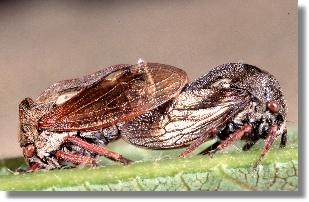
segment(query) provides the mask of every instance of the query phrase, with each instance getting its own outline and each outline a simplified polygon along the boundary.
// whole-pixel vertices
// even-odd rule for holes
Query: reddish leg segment
[[[40,164],[39,163],[35,163],[33,164],[32,164],[28,172],[33,172],[39,170]]]
[[[206,141],[210,138],[214,136],[215,134],[216,136],[217,130],[215,128],[211,128],[210,130],[205,133],[200,137],[197,139],[188,147],[178,156],[181,157],[185,157],[192,152],[197,149],[197,147],[204,143]]]
[[[276,138],[276,133],[278,126],[275,124],[273,124],[268,134],[266,140],[265,138],[265,143],[260,156],[259,160],[256,162],[255,167],[257,167],[263,158],[268,152],[274,142]]]
[[[237,130],[233,133],[217,147],[217,150],[221,150],[236,142],[236,141],[241,139],[244,135],[250,133],[252,131],[252,127],[248,124],[245,125],[241,127],[241,128]]]
[[[245,135],[251,132],[252,131],[252,127],[248,124],[246,124],[231,134],[229,136],[227,139],[221,142],[217,145],[216,145],[215,149],[207,152],[207,154],[210,153],[214,153],[219,150],[222,150],[227,147],[231,145],[237,141],[238,140],[239,140]],[[202,153],[205,154],[204,150]]]
[[[87,150],[95,153],[99,155],[104,156],[108,158],[113,160],[118,161],[126,165],[132,161],[125,158],[119,154],[111,151],[105,148],[98,146],[94,144],[89,143],[77,137],[73,136],[69,136],[65,138],[66,143],[67,142],[70,142],[83,148]]]
[[[78,164],[84,164],[95,165],[95,159],[88,157],[71,153],[69,152],[57,151],[55,154],[55,155],[58,159],[62,159],[66,161]]]

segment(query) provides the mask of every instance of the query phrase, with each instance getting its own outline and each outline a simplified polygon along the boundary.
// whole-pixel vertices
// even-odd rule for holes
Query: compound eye
[[[277,101],[271,100],[273,101],[269,101],[267,104],[267,108],[271,111],[269,112],[276,113],[279,111],[280,107]]]
[[[35,153],[35,146],[32,144],[28,144],[28,145],[24,147],[23,152],[26,157],[29,158],[33,157]]]

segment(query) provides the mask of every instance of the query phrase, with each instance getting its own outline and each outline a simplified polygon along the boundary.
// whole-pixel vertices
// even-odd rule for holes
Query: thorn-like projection
[[[144,60],[141,58],[139,58],[137,62],[137,64],[141,65],[146,63],[145,60]]]

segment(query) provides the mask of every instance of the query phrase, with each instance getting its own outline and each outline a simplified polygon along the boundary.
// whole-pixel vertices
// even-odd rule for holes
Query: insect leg
[[[256,163],[254,167],[257,167],[263,158],[267,153],[271,147],[274,142],[276,138],[276,134],[277,128],[278,126],[275,124],[273,124],[268,134],[266,140],[265,138],[265,143],[261,153],[260,157]]]
[[[282,148],[286,146],[287,140],[287,131],[284,131],[281,137],[280,148]]]
[[[28,171],[28,172],[32,172],[36,171],[40,169],[40,164],[39,163],[35,163],[31,165],[29,170]]]
[[[246,124],[231,134],[229,136],[227,139],[221,142],[220,143],[215,149],[210,152],[213,153],[214,153],[219,150],[222,150],[230,145],[234,143],[238,140],[239,140],[245,135],[251,132],[252,131],[252,127],[248,124]]]
[[[200,152],[199,154],[205,155],[209,154],[210,151],[214,150],[219,146],[221,142],[219,141],[216,142],[210,146],[206,148],[206,149]]]
[[[209,130],[200,137],[197,139],[188,147],[178,156],[181,157],[185,157],[189,155],[187,154],[189,154],[195,150],[196,150],[196,148],[215,135],[216,135],[217,130],[214,128],[212,128]]]
[[[123,156],[117,153],[111,151],[105,148],[98,146],[94,144],[89,143],[77,137],[73,136],[69,136],[65,138],[66,143],[67,142],[70,142],[79,146],[87,150],[98,154],[106,157],[113,160],[118,161],[126,165],[132,161],[123,157]]]
[[[55,155],[58,159],[62,159],[69,162],[80,164],[86,164],[95,165],[95,159],[88,157],[80,155],[74,154],[70,152],[57,151],[55,154]]]
[[[255,140],[253,141],[248,142],[243,146],[242,150],[244,151],[248,151],[252,146],[256,144],[257,140]]]
[[[32,172],[42,169],[50,169],[48,168],[49,164],[49,161],[47,164],[41,161],[40,159],[36,158],[32,158],[29,163],[29,167],[30,167],[28,171],[26,172]]]

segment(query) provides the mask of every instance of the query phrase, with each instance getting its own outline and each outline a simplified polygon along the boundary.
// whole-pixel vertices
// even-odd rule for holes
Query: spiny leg
[[[71,153],[72,152],[57,151],[55,154],[56,158],[65,160],[65,161],[74,163],[79,164],[84,164],[95,165],[95,159],[93,158],[80,155]]]
[[[113,160],[118,161],[126,165],[132,161],[123,157],[123,156],[119,154],[102,147],[98,146],[94,144],[89,143],[77,137],[73,136],[69,136],[65,138],[66,143],[67,142],[70,142],[83,148],[87,150],[98,154],[99,155],[104,156],[108,158]]]
[[[214,136],[216,134],[217,130],[214,128],[212,128],[209,130],[200,137],[197,139],[188,147],[178,156],[181,157],[185,157],[187,156],[192,152],[197,149],[197,147],[204,143],[206,141],[210,138]]]
[[[274,123],[271,127],[269,132],[265,140],[265,143],[261,153],[260,157],[256,163],[254,167],[257,167],[263,158],[268,152],[274,142],[276,138],[276,133],[278,126],[275,124]]]
[[[216,148],[208,152],[208,153],[212,153],[212,154],[219,150],[222,150],[227,147],[233,144],[238,140],[239,140],[245,135],[251,132],[252,131],[252,127],[248,124],[246,124],[239,129],[235,131],[231,134],[229,136],[226,140],[219,142],[219,143]]]

